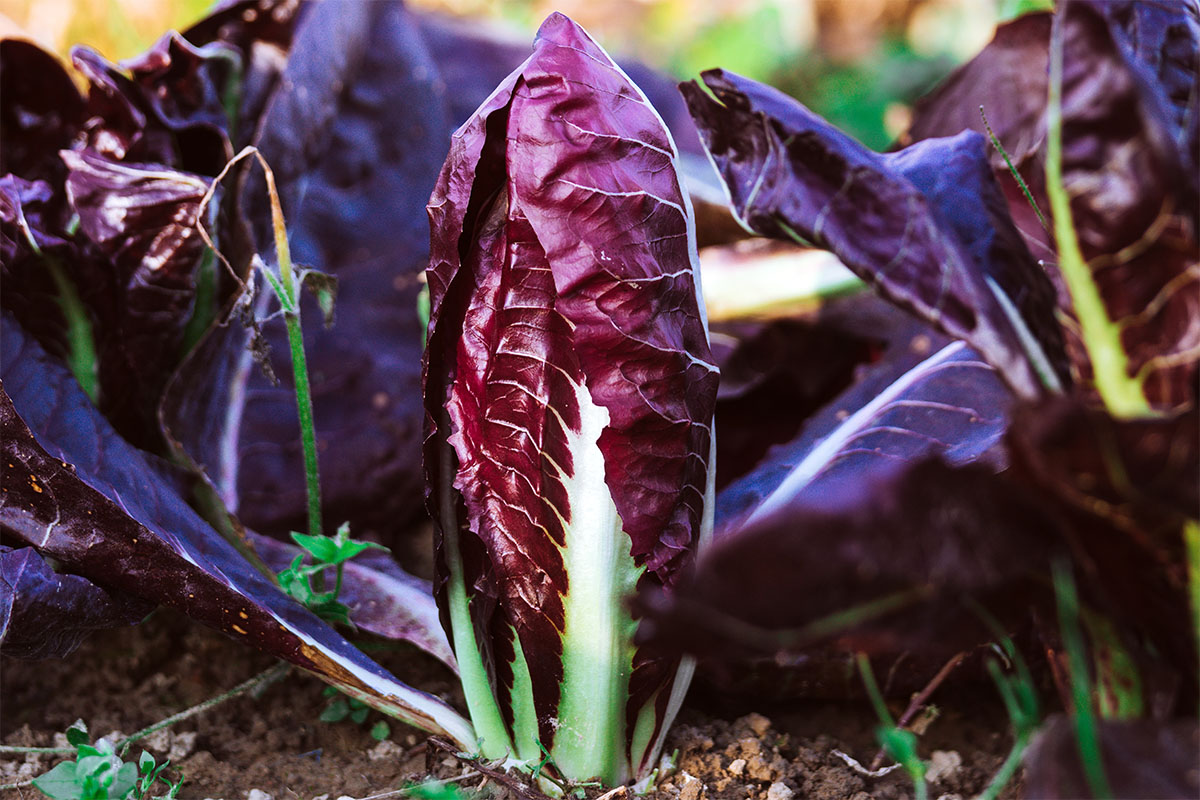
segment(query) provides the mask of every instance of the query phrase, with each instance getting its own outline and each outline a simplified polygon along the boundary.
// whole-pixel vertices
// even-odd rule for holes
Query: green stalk
[[[1112,798],[1113,794],[1105,773],[1095,713],[1092,706],[1092,695],[1085,643],[1080,622],[1080,608],[1074,580],[1068,566],[1059,561],[1054,567],[1054,583],[1061,634],[1068,657],[1077,745],[1083,771],[1094,796],[1098,798]]]
[[[440,479],[443,528],[443,548],[448,576],[446,593],[452,643],[459,669],[460,681],[482,758],[490,760],[505,759],[515,755],[509,735],[492,689],[475,634],[457,537],[459,533],[452,494],[454,454],[450,445],[443,445],[445,451]],[[444,413],[439,425],[449,425],[448,415]]]
[[[88,313],[74,285],[66,275],[63,266],[52,256],[44,255],[43,260],[55,284],[58,293],[57,300],[67,324],[67,338],[68,344],[67,361],[69,369],[94,405],[98,400],[98,358],[95,346],[94,333]]]
[[[93,404],[97,403],[98,391],[98,360],[91,320],[74,284],[67,276],[64,268],[55,257],[43,251],[38,244],[24,215],[22,206],[18,203],[16,208],[18,225],[32,251],[42,262],[49,272],[57,290],[56,300],[63,314],[67,327],[67,365]]]
[[[322,531],[319,474],[311,390],[302,333],[300,304],[287,235],[287,231],[273,174],[259,154],[259,160],[264,169],[271,208],[274,238],[281,281],[275,282],[269,272],[264,270],[280,302],[288,335],[305,467],[307,499],[308,529],[309,535],[320,536]]]
[[[1062,129],[1063,21],[1061,12],[1055,15],[1050,46],[1050,72],[1047,126],[1046,182],[1059,258],[1059,268],[1069,292],[1092,366],[1096,388],[1110,413],[1121,419],[1148,415],[1152,412],[1139,381],[1129,374],[1127,354],[1122,344],[1120,326],[1110,319],[1102,297],[1082,253],[1073,223],[1069,197],[1063,182],[1062,165]]]

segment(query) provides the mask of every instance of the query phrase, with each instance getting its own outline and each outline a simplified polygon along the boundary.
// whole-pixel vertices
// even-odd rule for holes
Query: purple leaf
[[[373,559],[365,554],[345,564],[343,583],[338,599],[350,608],[350,621],[361,630],[389,639],[408,641],[440,660],[452,669],[456,669],[456,662],[442,627],[430,583],[402,571],[387,555],[381,553]],[[251,532],[250,537],[256,550],[273,571],[280,572],[288,567],[301,551],[299,547]],[[326,586],[333,585],[335,573],[332,568],[325,573]]]
[[[0,150],[0,175],[15,174],[29,180],[45,180],[59,186],[66,171],[58,158],[58,150],[70,147],[84,119],[84,101],[67,72],[57,58],[31,42],[6,38],[0,41],[0,136],[5,145]]]
[[[936,454],[953,466],[985,461],[1000,469],[1006,462],[1002,442],[1007,427],[1012,395],[993,370],[965,344],[917,332],[888,351],[888,358],[806,423],[799,437],[772,450],[756,469],[721,492],[717,505],[717,532],[719,537],[736,531],[751,520],[771,515],[780,509],[799,507],[837,489],[838,484],[860,482],[879,472],[889,473],[896,463],[915,462]]]
[[[94,630],[137,624],[153,609],[153,604],[124,593],[109,591],[80,576],[55,572],[32,547],[16,549],[0,545],[0,652],[8,656],[31,659],[40,659],[67,656]]]
[[[1200,116],[1200,94],[1194,90],[1200,40],[1200,20],[1193,7],[1183,3],[1078,2],[1064,3],[1063,182],[1072,200],[1072,216],[1085,260],[1089,263],[1111,318],[1121,326],[1131,374],[1139,376],[1153,408],[1168,410],[1194,405],[1200,344],[1200,294],[1197,290],[1197,120]],[[1044,175],[1049,17],[1035,14],[1000,27],[993,43],[916,106],[911,138],[947,136],[966,128],[983,130],[977,107],[984,105],[997,136],[1027,182],[1042,213],[1049,214]],[[1085,385],[1090,383],[1091,365],[1079,336],[1070,297],[1056,267],[1053,245],[997,152],[991,160],[1021,232],[1057,286],[1059,314],[1069,319],[1063,328],[1073,372]]]
[[[1200,774],[1196,770],[1196,755],[1200,732],[1195,720],[1180,719],[1167,722],[1145,719],[1125,721],[1101,720],[1097,725],[1104,769],[1113,796],[1123,798],[1179,798],[1200,796]],[[1024,792],[1032,800],[1074,800],[1094,797],[1081,763],[1074,722],[1064,715],[1053,715],[1042,727],[1023,755],[1025,769]]]
[[[642,635],[728,660],[747,653],[806,652],[821,642],[835,642],[839,648],[894,655],[908,649],[947,655],[986,642],[991,635],[979,617],[960,601],[972,596],[1007,622],[1019,622],[1031,604],[1050,600],[1033,579],[1048,568],[1053,531],[1038,502],[1024,491],[998,480],[991,469],[977,464],[953,468],[937,459],[887,463],[863,477],[826,483],[823,492],[798,495],[794,502],[719,538],[672,595],[642,595],[641,602],[653,621],[643,625]]]
[[[427,730],[443,730],[464,745],[474,740],[468,726],[444,703],[400,683],[257,572],[183,501],[172,486],[148,463],[144,455],[120,438],[90,403],[64,368],[45,355],[6,314],[0,341],[4,382],[0,400],[4,491],[0,499],[0,527],[95,584],[177,608],[194,619],[314,673],[333,685]]]
[[[966,339],[1024,397],[1035,397],[1059,383],[1065,364],[1057,323],[1053,318],[1054,292],[1019,237],[984,158],[983,139],[973,134],[922,143],[894,154],[873,153],[773,88],[715,69],[702,76],[716,100],[694,83],[680,85],[703,138],[729,189],[736,213],[754,231],[778,238],[804,237],[835,252],[846,266],[873,283],[887,297],[955,337]]]
[[[306,189],[296,197],[288,218],[293,259],[338,277],[337,321],[331,330],[321,328],[317,303],[304,297],[305,341],[312,383],[326,521],[334,525],[349,520],[357,537],[371,531],[392,543],[423,510],[423,482],[420,470],[423,413],[420,401],[421,324],[416,310],[421,274],[428,262],[428,230],[423,209],[446,152],[438,142],[452,133],[445,111],[445,94],[409,13],[396,3],[354,3],[364,15],[359,56],[350,72],[307,74],[310,103],[330,84],[337,85],[323,150],[305,151],[303,163],[293,165]],[[248,526],[280,536],[302,525],[306,506],[295,399],[288,380],[286,332],[280,319],[263,326],[275,369],[285,384],[276,388],[247,362],[235,365],[237,342],[232,354],[202,356],[228,377],[215,380],[190,372],[180,377],[169,401],[169,426],[215,477],[223,475],[222,495],[237,497],[236,508]],[[202,396],[219,409],[235,409],[241,424],[214,436],[193,421],[206,418],[225,426],[224,414],[193,417]],[[319,38],[330,19],[313,13],[303,21],[302,35]],[[322,64],[315,54],[301,54],[314,70]],[[290,90],[299,97],[307,84],[294,84]],[[220,331],[221,338],[237,339],[236,331]],[[296,112],[310,118],[304,106]]]

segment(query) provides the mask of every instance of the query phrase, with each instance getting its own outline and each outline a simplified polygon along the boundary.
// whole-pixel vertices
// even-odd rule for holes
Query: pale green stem
[[[1046,182],[1059,258],[1059,269],[1067,286],[1091,363],[1096,387],[1108,410],[1119,419],[1149,415],[1151,411],[1139,381],[1129,374],[1127,354],[1122,344],[1120,327],[1111,320],[1098,287],[1083,256],[1073,222],[1069,196],[1063,181],[1062,162],[1062,131],[1063,21],[1061,12],[1055,15],[1050,48],[1050,79],[1047,122]]]

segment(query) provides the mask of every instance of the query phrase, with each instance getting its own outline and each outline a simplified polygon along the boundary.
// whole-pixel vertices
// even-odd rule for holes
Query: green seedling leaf
[[[350,713],[349,705],[345,699],[337,699],[328,705],[320,714],[319,719],[324,722],[338,722],[344,720]]]
[[[320,564],[334,564],[339,547],[332,537],[308,535],[292,532],[290,537]]]
[[[365,722],[369,713],[369,708],[363,707],[351,711],[350,716],[351,721],[360,725]]]
[[[437,781],[429,781],[419,784],[412,784],[405,788],[405,792],[408,796],[417,800],[465,800],[465,794],[458,786]]]
[[[370,731],[371,737],[377,741],[383,741],[389,738],[391,733],[389,724],[385,720],[380,720],[373,725]]]
[[[78,720],[66,730],[66,737],[69,744],[77,747],[88,743],[90,738],[86,724],[82,720]]]
[[[33,780],[33,786],[54,800],[77,800],[81,795],[81,788],[79,783],[76,779],[76,762],[64,762],[57,765],[49,771]]]

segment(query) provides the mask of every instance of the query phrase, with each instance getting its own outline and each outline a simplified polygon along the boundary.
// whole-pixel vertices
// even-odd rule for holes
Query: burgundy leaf
[[[874,283],[885,296],[954,336],[968,340],[1022,396],[1035,397],[1058,380],[1065,367],[1060,336],[1053,314],[1053,291],[1014,229],[985,158],[982,138],[972,134],[924,142],[894,154],[874,154],[776,90],[718,69],[703,75],[716,100],[694,83],[680,85],[707,146],[728,186],[737,215],[753,230],[779,238],[804,237],[835,252],[850,269]]]
[[[117,163],[91,152],[63,151],[62,156],[68,167],[67,190],[82,230],[111,261],[119,299],[114,318],[99,348],[102,410],[130,441],[151,450],[158,440],[157,408],[164,384],[179,360],[184,328],[193,310],[196,275],[205,246],[196,228],[199,205],[209,183],[206,179],[154,164]]]
[[[576,514],[591,513],[570,504],[581,443],[598,442],[605,484],[629,543],[620,547],[646,570],[640,582],[668,586],[697,544],[704,508],[717,374],[710,355],[695,279],[694,237],[669,135],[644,96],[589,37],[566,18],[555,13],[543,24],[532,56],[503,82],[457,134],[429,206],[432,233],[430,334],[426,357],[426,408],[431,429],[425,450],[431,513],[460,549],[473,595],[497,607],[472,609],[478,632],[489,640],[496,690],[511,688],[503,626],[513,626],[533,678],[533,696],[545,745],[552,744],[562,671],[563,599],[570,590],[561,546]],[[644,651],[635,656],[629,709],[631,716],[655,694],[665,706],[675,661]]]

